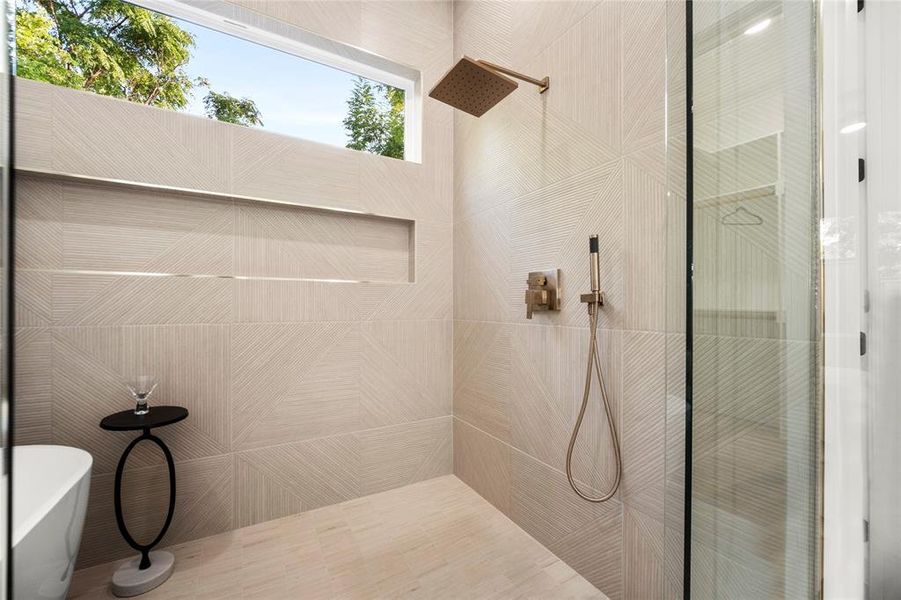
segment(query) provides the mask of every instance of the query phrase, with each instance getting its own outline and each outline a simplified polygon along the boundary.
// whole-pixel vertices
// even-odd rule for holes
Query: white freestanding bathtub
[[[13,475],[13,592],[16,600],[65,600],[77,556],[88,501],[92,455],[82,450],[63,446],[33,445],[13,447],[12,471]]]

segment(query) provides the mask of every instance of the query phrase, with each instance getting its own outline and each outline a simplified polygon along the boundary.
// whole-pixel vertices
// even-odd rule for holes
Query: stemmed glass
[[[158,381],[155,376],[147,375],[139,375],[130,379],[127,383],[127,387],[136,401],[135,415],[143,415],[149,412],[148,400],[158,385]]]

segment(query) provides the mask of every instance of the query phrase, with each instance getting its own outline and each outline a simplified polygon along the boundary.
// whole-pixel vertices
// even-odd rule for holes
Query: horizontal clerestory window
[[[210,10],[227,10],[207,4],[207,11],[190,5],[159,0],[18,0],[16,4],[16,76],[240,125],[400,159],[419,160],[418,71],[265,17],[221,3],[232,13],[219,15]]]

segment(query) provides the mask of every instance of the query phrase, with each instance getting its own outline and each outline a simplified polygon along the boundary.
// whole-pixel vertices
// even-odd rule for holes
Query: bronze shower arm
[[[545,92],[549,87],[549,77],[545,77],[541,80],[530,77],[523,74],[501,66],[484,60],[478,59],[476,62],[490,69],[518,79],[530,83],[539,87],[539,93]]]

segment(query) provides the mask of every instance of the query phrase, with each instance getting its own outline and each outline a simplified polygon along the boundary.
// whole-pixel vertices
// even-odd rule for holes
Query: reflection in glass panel
[[[817,231],[818,214],[816,113],[815,3],[787,1],[693,2],[693,251],[692,308],[693,330],[692,414],[691,589],[693,598],[779,597],[814,598],[818,584],[818,376]]]
[[[10,288],[9,281],[10,274],[9,261],[11,199],[10,195],[9,174],[11,164],[10,151],[10,124],[11,120],[10,93],[11,52],[8,43],[11,38],[8,7],[6,1],[0,0],[0,470],[3,474],[0,486],[0,569],[0,600],[11,597],[8,589],[10,557],[9,540],[8,504],[10,497],[10,420],[12,411],[10,405],[8,360],[11,349],[8,317]]]

